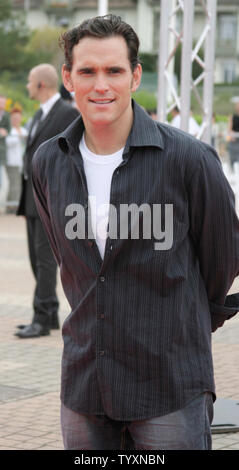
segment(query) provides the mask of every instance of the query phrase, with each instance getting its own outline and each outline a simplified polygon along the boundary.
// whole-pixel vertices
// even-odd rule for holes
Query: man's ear
[[[73,92],[74,90],[71,78],[71,73],[69,69],[67,68],[65,64],[63,64],[62,69],[62,77],[63,83],[65,87],[69,92]]]
[[[133,76],[131,90],[133,92],[135,92],[138,88],[140,84],[142,75],[142,68],[141,64],[137,64],[133,72]]]

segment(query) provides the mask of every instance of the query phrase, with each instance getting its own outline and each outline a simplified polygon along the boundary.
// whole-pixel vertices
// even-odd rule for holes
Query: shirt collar
[[[134,113],[134,121],[125,146],[124,154],[126,154],[130,147],[140,147],[155,146],[161,149],[164,149],[164,144],[162,135],[160,129],[160,124],[152,119],[133,99],[132,101],[132,105]],[[84,125],[81,115],[79,118],[72,123],[64,132],[59,135],[58,142],[60,147],[64,152],[68,152],[70,145],[75,149],[78,149],[80,140],[84,130]]]
[[[45,102],[40,105],[41,108],[43,113],[42,118],[45,118],[46,116],[49,112],[56,102],[60,97],[60,93],[57,92],[50,98]]]
[[[162,135],[160,129],[160,124],[152,119],[133,99],[132,101],[132,105],[134,113],[134,119],[132,127],[126,143],[126,150],[130,147],[138,147],[155,146],[164,149],[164,144]]]

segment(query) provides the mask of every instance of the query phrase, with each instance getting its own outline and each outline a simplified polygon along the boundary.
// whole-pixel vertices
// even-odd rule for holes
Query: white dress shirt
[[[45,102],[40,105],[41,108],[43,113],[41,119],[41,120],[45,119],[45,118],[50,111],[52,107],[53,107],[56,102],[60,97],[61,96],[59,92],[58,92],[55,94]]]

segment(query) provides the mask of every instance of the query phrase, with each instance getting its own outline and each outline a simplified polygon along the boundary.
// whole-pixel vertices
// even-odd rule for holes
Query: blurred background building
[[[233,83],[239,76],[239,0],[218,0],[217,5],[217,21],[216,44],[215,69],[215,83]],[[97,0],[12,0],[12,5],[13,9],[25,10],[27,24],[31,29],[35,29],[43,27],[47,25],[69,27],[79,23],[86,18],[97,14]],[[125,20],[131,24],[138,34],[141,42],[141,53],[157,54],[160,14],[160,0],[109,0],[109,12],[120,15]],[[203,16],[200,0],[196,0],[195,7],[194,35],[195,39],[199,36],[202,28]]]
[[[66,29],[74,27],[87,18],[97,15],[99,11],[99,0],[0,0],[0,61],[1,65],[0,76],[0,93],[7,97],[6,111],[10,111],[18,105],[22,111],[22,125],[26,126],[40,104],[29,99],[26,87],[29,70],[40,62],[48,62],[54,65],[61,77],[61,69],[64,58],[58,44],[59,35]],[[228,123],[234,112],[235,104],[239,99],[239,0],[217,0],[216,7],[215,57],[212,80],[214,81],[212,104],[213,118],[208,120],[211,131],[212,142],[224,163],[229,163],[230,134],[228,130]],[[157,112],[162,102],[159,91],[163,89],[159,84],[159,59],[163,57],[163,49],[167,41],[161,38],[159,48],[160,30],[160,20],[164,2],[160,0],[107,0],[109,13],[118,14],[135,29],[140,39],[140,60],[143,66],[143,74],[140,88],[133,96],[136,101],[153,116],[157,116]],[[199,41],[198,57],[204,61],[207,48],[200,42],[205,26],[205,11],[211,0],[195,0],[193,19],[193,50]],[[174,57],[171,61],[169,73],[178,96],[182,97],[182,52],[182,40],[176,48]],[[205,114],[193,89],[188,86],[191,98],[190,109],[198,125],[203,128]],[[199,60],[192,62],[192,79],[198,81],[198,96],[203,102],[204,87],[200,79],[202,68]],[[170,19],[168,26],[179,33],[183,30],[183,12],[176,8],[175,20]],[[235,177],[237,187],[239,209],[239,167]],[[169,110],[166,119],[159,116],[159,120],[171,122],[172,116]],[[172,0],[173,9],[169,11],[175,11],[175,4],[183,6],[183,1]],[[171,41],[169,37],[169,51],[174,50],[175,36]],[[167,110],[174,104],[165,92],[167,99]]]

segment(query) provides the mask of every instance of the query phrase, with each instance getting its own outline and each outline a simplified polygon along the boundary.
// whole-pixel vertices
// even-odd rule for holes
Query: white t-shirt
[[[80,151],[82,155],[86,177],[88,190],[89,200],[91,211],[91,221],[93,233],[100,253],[103,260],[107,235],[107,230],[109,215],[110,192],[112,176],[115,169],[119,166],[123,159],[123,153],[124,147],[112,154],[108,155],[99,155],[94,153],[89,150],[85,143],[84,134],[83,135],[80,144]]]
[[[22,167],[22,159],[25,147],[26,139],[28,133],[26,129],[23,127],[21,127],[21,133],[20,135],[16,128],[12,127],[11,130],[6,138],[7,154],[7,165],[10,166],[14,166],[19,167],[20,171]]]

